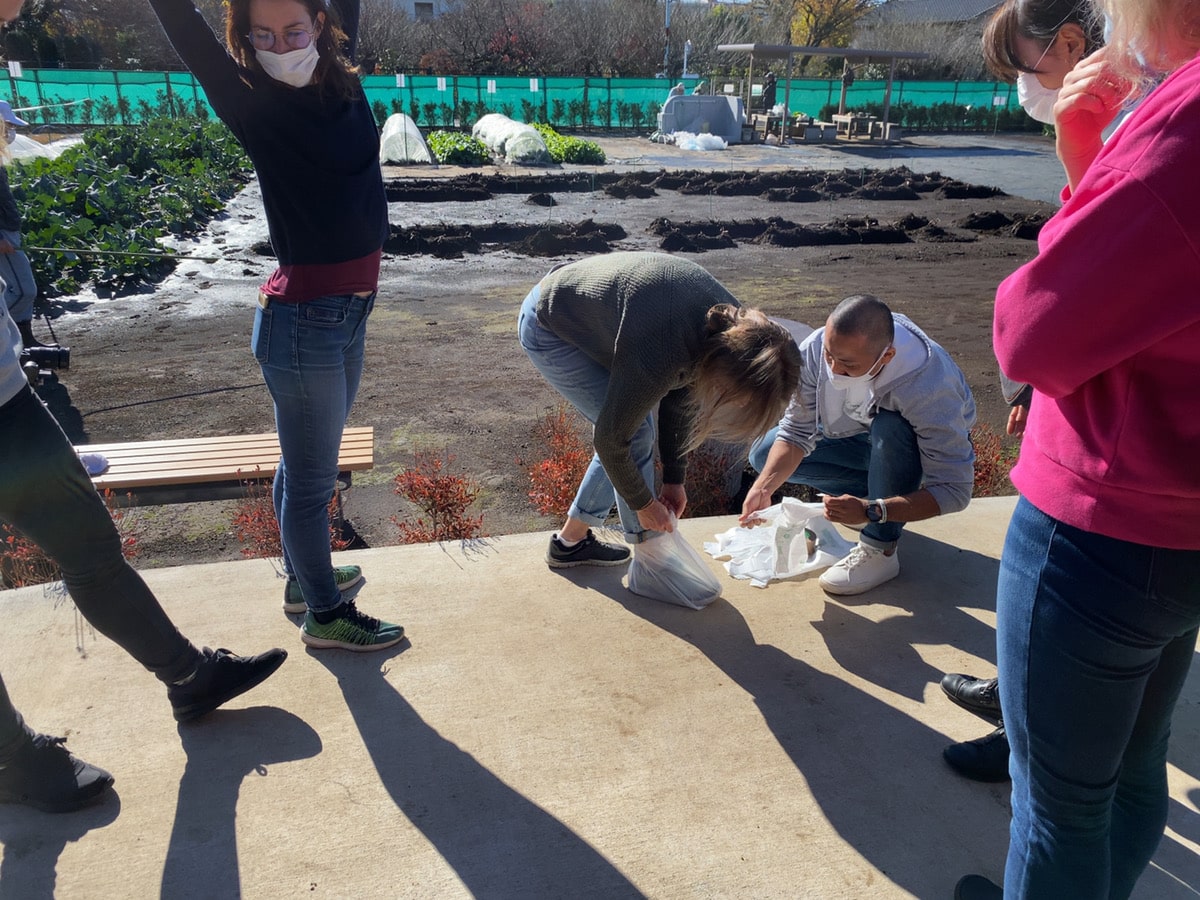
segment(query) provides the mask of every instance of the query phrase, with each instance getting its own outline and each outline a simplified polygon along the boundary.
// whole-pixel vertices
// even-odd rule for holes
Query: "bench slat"
[[[75,448],[80,453],[100,453],[109,460],[109,469],[92,479],[97,488],[118,491],[139,488],[258,480],[273,477],[280,453],[277,435],[270,434],[224,435],[207,438],[174,439],[153,441],[80,445]],[[358,426],[345,429],[338,459],[338,471],[361,471],[373,468],[373,426]]]

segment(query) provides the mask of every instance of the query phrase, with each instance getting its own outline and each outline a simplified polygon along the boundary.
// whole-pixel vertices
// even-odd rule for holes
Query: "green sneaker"
[[[305,613],[307,608],[298,580],[290,577],[286,584],[282,610],[286,613]],[[333,567],[334,578],[339,590],[343,592],[358,584],[362,579],[362,572],[360,567],[356,565]]]
[[[352,600],[341,605],[341,616],[326,624],[319,623],[311,612],[307,612],[301,630],[301,641],[314,649],[338,648],[359,652],[366,652],[383,649],[399,643],[404,637],[404,627],[381,621],[359,612]]]

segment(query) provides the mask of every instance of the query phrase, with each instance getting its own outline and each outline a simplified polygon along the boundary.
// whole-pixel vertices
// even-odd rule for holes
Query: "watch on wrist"
[[[869,502],[866,506],[865,513],[868,521],[872,523],[886,523],[887,519],[887,510],[885,501],[882,499],[877,499]]]

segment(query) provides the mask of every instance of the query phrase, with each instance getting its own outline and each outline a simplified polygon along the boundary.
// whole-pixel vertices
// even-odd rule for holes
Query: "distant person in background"
[[[355,68],[342,50],[353,56],[359,13],[359,0],[229,0],[223,47],[191,0],[149,0],[171,43],[203,88],[208,101],[247,152],[259,180],[271,242],[279,265],[260,288],[251,345],[273,400],[281,451],[273,498],[281,532],[285,572],[284,612],[305,614],[300,639],[310,647],[371,651],[393,646],[404,638],[403,627],[365,615],[343,593],[362,581],[358,566],[332,567],[327,507],[335,490],[342,433],[360,384],[368,319],[375,302],[383,244],[389,232],[377,127]]]
[[[37,286],[28,257],[21,249],[22,216],[9,185],[7,165],[11,160],[11,145],[16,137],[16,128],[26,126],[27,122],[14,114],[10,103],[0,100],[0,117],[3,121],[5,130],[4,140],[0,145],[0,276],[5,284],[4,299],[7,310],[19,330],[23,347],[27,349],[44,346],[32,333],[32,322]]]
[[[776,104],[777,82],[776,76],[774,72],[768,71],[765,76],[762,87],[762,105],[763,111],[769,113]]]

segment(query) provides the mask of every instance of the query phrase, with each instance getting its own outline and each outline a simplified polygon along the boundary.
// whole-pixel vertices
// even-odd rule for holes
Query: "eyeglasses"
[[[298,29],[288,29],[280,34],[268,29],[254,29],[245,36],[255,50],[264,51],[271,51],[276,45],[277,37],[281,37],[285,46],[292,50],[303,50],[309,46],[314,36],[313,31]]]

